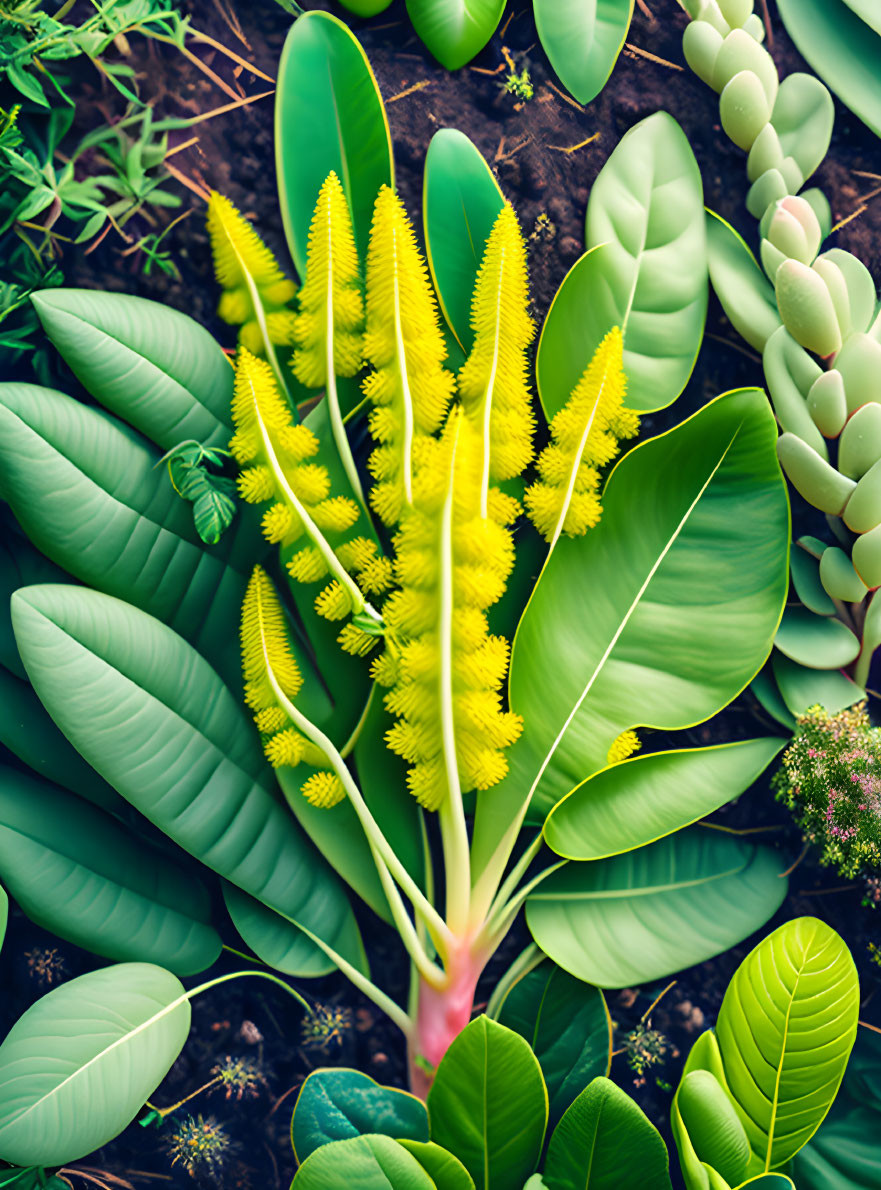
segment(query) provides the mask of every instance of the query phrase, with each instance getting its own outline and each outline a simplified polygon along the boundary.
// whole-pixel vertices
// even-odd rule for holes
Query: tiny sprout
[[[540,241],[553,239],[556,234],[556,226],[545,211],[541,211],[538,215],[535,220],[532,232],[529,237],[530,241]]]
[[[303,1019],[301,1026],[301,1044],[304,1052],[325,1054],[334,1049],[341,1048],[352,1028],[353,1023],[352,1010],[347,1007],[316,1004],[312,1013]]]
[[[643,1076],[647,1069],[662,1062],[667,1054],[667,1040],[664,1034],[640,1022],[636,1027],[625,1034],[622,1040],[622,1047],[630,1067],[638,1076]]]
[[[170,1140],[168,1149],[172,1165],[180,1163],[192,1177],[203,1175],[217,1176],[232,1148],[232,1141],[223,1127],[211,1117],[204,1118],[201,1114],[196,1117],[186,1116],[176,1127]]]
[[[871,941],[867,945],[867,950],[871,962],[880,967],[881,967],[881,946]]]
[[[268,1086],[268,1081],[260,1065],[255,1059],[244,1057],[234,1057],[227,1055],[210,1071],[218,1081],[218,1085],[223,1088],[227,1099],[235,1098],[238,1102],[245,1098],[258,1098],[261,1090]]]
[[[534,90],[528,68],[524,67],[519,75],[513,70],[507,77],[504,86],[504,90],[522,100],[530,100],[534,94]]]

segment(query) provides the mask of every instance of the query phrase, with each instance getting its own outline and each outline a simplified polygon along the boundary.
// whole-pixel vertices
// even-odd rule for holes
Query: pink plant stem
[[[411,1090],[422,1099],[426,1098],[434,1075],[425,1067],[436,1068],[452,1042],[471,1020],[477,983],[488,957],[483,949],[476,950],[471,939],[466,939],[451,948],[445,965],[448,977],[443,987],[432,987],[424,979],[420,980],[415,1028],[409,1038],[409,1061]]]

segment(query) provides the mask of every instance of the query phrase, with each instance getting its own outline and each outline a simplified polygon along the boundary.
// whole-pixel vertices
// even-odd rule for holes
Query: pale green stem
[[[603,379],[599,387],[596,400],[588,418],[574,457],[560,514],[551,539],[545,564],[553,551],[562,533],[565,522],[571,503],[580,466],[604,388],[606,377],[604,373]]]
[[[362,732],[368,717],[377,688],[375,682],[372,686],[361,715],[350,736],[340,750],[340,755],[344,759],[352,753]]]
[[[445,971],[430,960],[423,947],[416,929],[406,910],[397,887],[382,860],[371,846],[371,849],[380,879],[388,900],[396,927],[403,943],[414,964],[427,983],[436,988],[442,987],[445,981]]]
[[[502,1006],[509,992],[518,981],[535,968],[545,959],[545,955],[535,943],[531,943],[513,962],[497,983],[491,995],[484,1013],[491,1019],[498,1020]]]
[[[487,940],[487,947],[494,951],[501,943],[511,927],[517,915],[530,894],[550,875],[570,861],[560,860],[538,874],[505,904],[500,907],[493,916],[488,919],[483,932]]]
[[[512,895],[534,859],[540,851],[543,841],[542,833],[540,831],[521,856],[501,886],[489,909],[485,915],[485,919],[489,920],[497,914],[499,910]]]

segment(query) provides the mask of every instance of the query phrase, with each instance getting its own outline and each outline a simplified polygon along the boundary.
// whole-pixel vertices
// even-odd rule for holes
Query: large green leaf
[[[612,1037],[611,1022],[602,992],[597,988],[578,980],[549,961],[545,961],[514,984],[502,1004],[498,1015],[499,1022],[524,1037],[539,1060],[549,1095],[549,1127],[553,1127],[574,1100],[595,1077],[608,1074],[611,1061]]]
[[[3,493],[28,536],[40,550],[74,576],[104,592],[123,598],[165,621],[213,659],[225,656],[230,673],[238,666],[231,646],[230,625],[236,623],[254,547],[230,532],[217,547],[206,547],[196,536],[189,507],[176,494],[163,470],[154,470],[159,454],[143,438],[110,416],[51,390],[24,384],[0,384],[0,473]]]
[[[881,94],[876,83],[881,70],[881,39],[843,0],[778,0],[779,13],[788,33],[803,57],[845,105],[849,107],[875,134],[881,136]]]
[[[881,36],[881,10],[877,6],[874,0],[844,0],[849,8],[854,12],[877,33]]]
[[[477,1190],[515,1190],[530,1176],[539,1158],[547,1122],[548,1098],[539,1063],[526,1041],[516,1033],[482,1015],[470,1023],[453,1042],[438,1067],[428,1098],[431,1139],[457,1156],[473,1178]]]
[[[225,904],[233,924],[246,944],[262,962],[278,971],[303,978],[322,975],[328,968],[326,957],[295,924],[228,881],[222,881],[222,890]]]
[[[487,239],[505,200],[495,178],[481,153],[467,136],[458,130],[446,128],[440,130],[432,137],[425,160],[423,191],[423,217],[427,259],[441,308],[451,331],[467,355],[473,344],[473,330],[470,323],[472,294]]]
[[[357,248],[364,264],[375,199],[380,186],[394,183],[389,129],[375,78],[359,42],[340,20],[328,13],[315,11],[299,16],[288,35],[279,64],[276,97],[275,128],[276,164],[280,206],[288,246],[299,274],[304,276],[309,228],[319,190],[330,171],[335,171],[345,190],[353,219]]]
[[[714,290],[735,330],[755,348],[762,352],[767,340],[782,324],[777,307],[774,289],[744,240],[734,228],[713,211],[707,209],[706,222],[709,275]]]
[[[540,820],[566,794],[607,763],[608,750],[621,731],[642,724],[670,729],[691,726],[717,712],[745,687],[767,657],[788,589],[789,514],[786,487],[776,458],[776,424],[762,391],[740,390],[718,398],[674,430],[634,448],[615,468],[604,490],[602,521],[583,538],[560,539],[541,575],[518,628],[511,661],[510,696],[513,709],[524,717],[524,734],[509,751],[510,776],[478,800],[475,834],[476,866],[483,866],[509,828],[518,807],[535,790],[532,817]]]
[[[786,609],[775,639],[775,646],[787,657],[805,667],[822,670],[840,669],[854,661],[860,652],[861,642],[849,628],[836,618],[818,615],[804,607],[793,606]]]
[[[38,583],[74,581],[65,572],[36,550],[13,517],[7,505],[1,505],[0,510],[0,664],[17,677],[23,680],[26,675],[17,650],[11,623],[9,604],[12,595],[19,587]]]
[[[761,738],[730,744],[657,753],[635,757],[600,771],[576,788],[552,810],[543,828],[546,841],[555,852],[570,859],[593,860],[615,855],[652,842],[697,821],[747,790],[786,744],[785,739]]]
[[[220,346],[199,323],[169,306],[134,296],[91,289],[42,289],[31,298],[47,334],[85,388],[103,405],[147,436],[165,451],[190,438],[213,446],[226,446],[230,433],[233,371]]]
[[[473,1180],[461,1162],[452,1154],[435,1143],[399,1139],[398,1143],[417,1159],[422,1167],[431,1177],[437,1190],[475,1190]]]
[[[626,987],[656,979],[703,961],[735,945],[765,923],[782,903],[787,891],[786,878],[781,878],[782,860],[775,852],[724,833],[695,827],[612,859],[568,864],[541,883],[527,902],[527,923],[537,944],[559,965],[580,979],[605,987]]]
[[[534,0],[535,22],[542,46],[562,83],[581,104],[588,104],[598,95],[607,82],[625,42],[633,11],[634,0],[599,0],[586,4],[581,0]]]
[[[729,985],[717,1020],[716,1034],[728,1090],[747,1133],[752,1151],[750,1173],[770,1171],[791,1159],[819,1127],[834,1100],[856,1036],[860,997],[856,967],[844,942],[833,929],[816,918],[801,918],[785,923],[765,939],[745,958]]]
[[[294,1108],[291,1130],[292,1142],[297,1161],[302,1163],[315,1151],[328,1143],[366,1134],[378,1134],[397,1139],[405,1138],[427,1143],[429,1132],[428,1117],[423,1102],[410,1093],[381,1085],[362,1072],[352,1069],[319,1069],[308,1076],[300,1089]]]
[[[210,923],[210,895],[204,885],[99,809],[53,785],[4,766],[0,768],[0,879],[27,915],[40,926],[96,954],[119,961],[135,960],[155,963],[183,976],[207,969],[220,955],[221,939]]]
[[[506,0],[406,0],[408,14],[420,39],[443,66],[449,70],[459,69],[479,53],[491,38],[502,16]]]
[[[775,650],[773,656],[772,671],[780,693],[788,710],[794,715],[802,715],[812,706],[821,704],[831,715],[865,698],[865,690],[840,670],[820,670],[803,666]]]
[[[617,324],[623,332],[628,407],[642,411],[664,408],[680,395],[691,373],[702,340],[708,297],[706,237],[700,174],[688,141],[674,118],[661,111],[633,126],[617,145],[593,185],[587,212],[587,243],[590,250],[568,272],[548,312],[538,349],[537,380],[544,411],[549,418],[565,404],[605,333]]]
[[[344,891],[330,869],[305,840],[294,820],[275,797],[256,735],[243,708],[203,658],[167,626],[120,601],[87,589],[48,585],[20,590],[13,598],[13,619],[20,652],[34,687],[52,717],[78,750],[130,803],[185,850],[230,881],[311,932],[359,967],[364,965],[359,933]]]
[[[174,975],[151,964],[131,963],[105,968],[66,982],[37,1001],[18,1020],[0,1046],[0,1156],[17,1165],[59,1166],[87,1155],[119,1134],[131,1121],[168,1072],[187,1039],[191,1010],[183,988]]]
[[[543,1172],[544,1183],[549,1190],[672,1190],[666,1147],[657,1130],[634,1101],[606,1077],[597,1077],[573,1102],[552,1135]]]
[[[382,1135],[367,1135],[355,1137],[322,1147],[312,1154],[299,1169],[292,1184],[292,1190],[338,1190],[342,1186],[366,1190],[435,1190],[435,1183],[417,1159],[395,1140]]]

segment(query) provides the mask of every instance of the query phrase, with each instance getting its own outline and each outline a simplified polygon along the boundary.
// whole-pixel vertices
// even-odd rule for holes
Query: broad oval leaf
[[[826,87],[815,76],[802,72],[795,72],[788,75],[781,81],[774,104],[771,121],[779,139],[784,158],[793,157],[806,181],[822,162],[829,148],[835,117],[834,104]],[[809,203],[816,195],[821,207],[815,210],[821,225],[823,239],[829,234],[831,219],[825,218],[829,203],[819,190],[804,192],[804,196]]]
[[[292,1184],[292,1190],[338,1190],[342,1186],[357,1187],[357,1190],[435,1190],[435,1183],[418,1161],[393,1139],[382,1135],[366,1135],[335,1142],[319,1149],[310,1156],[299,1169]]]
[[[499,1022],[522,1036],[530,1045],[541,1066],[549,1097],[549,1127],[553,1127],[574,1100],[595,1077],[608,1075],[611,1062],[612,1040],[611,1019],[601,990],[573,977],[551,962],[545,961],[514,984],[503,1001],[498,1014]]]
[[[588,5],[581,0],[534,0],[534,15],[539,38],[552,66],[563,84],[580,104],[588,104],[601,92],[611,74],[626,39],[634,7],[634,0],[596,0]]]
[[[301,278],[305,272],[309,228],[319,191],[330,172],[335,171],[345,190],[353,220],[356,242],[362,264],[365,260],[375,198],[382,184],[392,185],[394,176],[389,129],[377,84],[361,45],[344,23],[326,12],[314,11],[303,14],[295,22],[284,45],[278,71],[275,119],[276,164],[281,215],[291,255]]]
[[[190,1022],[190,1005],[182,985],[171,973],[150,964],[132,963],[103,968],[64,983],[37,1001],[18,1020],[0,1046],[0,1153],[5,1160],[23,1166],[60,1166],[87,1155],[119,1134],[131,1121],[168,1072],[187,1039]]]
[[[832,928],[817,919],[804,917],[785,923],[761,942],[740,965],[725,994],[715,1030],[729,1094],[747,1131],[754,1157],[751,1173],[768,1172],[790,1160],[818,1129],[836,1096],[856,1036],[860,997],[856,967],[844,942]]]
[[[588,253],[575,264],[564,280],[549,311],[538,348],[537,379],[543,407],[549,419],[565,404],[605,333],[619,325],[624,337],[624,369],[627,376],[627,406],[642,412],[664,408],[678,397],[690,377],[702,339],[708,299],[706,237],[700,172],[684,133],[672,117],[661,111],[638,123],[625,134],[610,156],[593,185],[587,211]]]
[[[118,961],[134,960],[155,963],[182,975],[191,975],[209,967],[220,956],[221,939],[210,923],[210,898],[206,886],[102,811],[51,784],[4,766],[0,767],[0,878],[29,918],[47,930],[94,953]]]
[[[455,129],[444,128],[435,133],[429,145],[424,170],[423,217],[427,259],[442,312],[457,341],[467,356],[473,345],[473,331],[470,323],[472,294],[486,243],[495,220],[504,205],[504,197],[482,154],[465,134]]]
[[[542,1176],[547,1190],[672,1190],[667,1149],[660,1135],[641,1109],[626,1093],[605,1077],[597,1077],[573,1102],[552,1135]]]
[[[811,706],[822,705],[828,713],[833,714],[865,698],[866,691],[840,670],[820,670],[803,666],[775,650],[772,661],[772,672],[778,689],[787,709],[795,716],[804,714]]]
[[[454,1155],[433,1142],[426,1143],[404,1139],[399,1139],[398,1143],[417,1159],[422,1167],[431,1177],[437,1190],[474,1190],[474,1181],[463,1165]]]
[[[537,945],[559,965],[580,979],[605,987],[616,988],[649,982],[708,959],[738,943],[765,923],[781,905],[787,890],[780,857],[771,850],[716,831],[695,827],[612,859],[568,864],[542,882],[527,901],[526,920]]]
[[[782,324],[773,287],[743,239],[733,227],[713,211],[707,210],[706,217],[707,247],[710,280],[721,305],[736,331],[757,350],[762,351],[768,339]]]
[[[697,749],[682,749],[634,757],[604,769],[584,782],[553,808],[544,826],[545,841],[558,854],[573,860],[591,860],[605,858],[651,843],[697,821],[746,791],[787,743],[779,738],[760,738]]]
[[[300,1089],[294,1108],[291,1129],[292,1144],[297,1161],[303,1163],[315,1151],[328,1143],[368,1134],[384,1135],[393,1138],[427,1142],[429,1134],[428,1116],[423,1102],[410,1093],[381,1085],[362,1072],[352,1069],[319,1069],[309,1074]]]
[[[499,1190],[521,1186],[532,1173],[540,1155],[548,1115],[548,1098],[539,1063],[526,1041],[515,1032],[481,1015],[466,1026],[453,1042],[440,1063],[427,1098],[432,1140],[453,1153],[469,1171],[477,1190]]]
[[[161,303],[130,295],[82,289],[57,288],[38,291],[31,299],[46,332],[78,379],[96,400],[166,451],[188,438],[213,446],[226,446],[231,430],[233,371],[221,348],[205,328],[183,313]]]
[[[328,971],[327,958],[295,924],[228,881],[222,881],[222,889],[225,905],[234,926],[245,943],[263,963],[277,971],[303,978],[320,976]]]
[[[418,36],[438,61],[448,70],[457,70],[471,60],[488,42],[500,21],[506,0],[406,0],[407,10]]]
[[[222,876],[320,938],[363,970],[364,959],[357,927],[343,889],[325,862],[311,848],[291,816],[272,794],[272,781],[246,713],[207,662],[169,628],[119,600],[82,588],[46,585],[17,592],[13,600],[13,620],[20,652],[35,689],[54,720],[78,750],[121,795],[180,846]]]
[[[775,639],[775,645],[784,655],[801,665],[810,668],[824,670],[840,669],[852,662],[859,654],[861,645],[857,636],[838,619],[815,614],[806,607],[790,607],[786,609]]]

